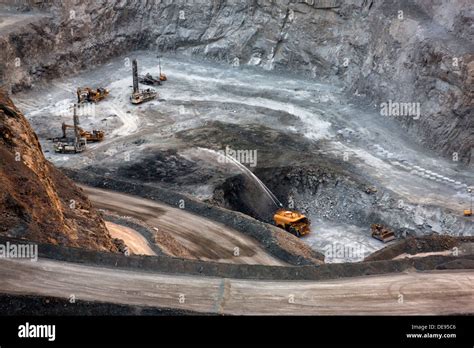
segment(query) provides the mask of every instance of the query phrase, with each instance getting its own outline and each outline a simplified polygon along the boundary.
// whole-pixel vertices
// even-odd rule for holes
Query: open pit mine
[[[440,1],[310,0],[118,1],[0,0],[0,314],[9,316],[48,315],[220,315],[331,316],[358,315],[474,315],[474,42],[473,37],[474,7],[471,0]]]

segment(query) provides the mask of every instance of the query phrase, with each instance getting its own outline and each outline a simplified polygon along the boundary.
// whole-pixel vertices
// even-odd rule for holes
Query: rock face
[[[389,192],[385,189],[380,191],[369,183],[354,176],[349,177],[343,172],[327,167],[321,166],[316,169],[309,167],[298,167],[262,168],[255,171],[256,175],[264,181],[283,203],[294,204],[295,209],[302,212],[311,218],[316,218],[361,227],[368,232],[370,224],[374,223],[381,224],[394,229],[397,237],[408,235],[423,236],[438,233],[454,236],[471,236],[474,232],[474,225],[456,212],[450,211],[434,206],[421,206],[414,204],[405,204],[400,210],[400,198],[393,192]],[[217,196],[216,203],[254,216],[260,212],[251,209],[250,205],[244,205],[249,201],[245,195],[245,191],[238,186],[238,178],[230,178],[220,189],[224,192],[221,197]]]
[[[18,111],[4,92],[0,91],[0,185],[2,189],[0,193],[0,235],[42,243],[47,243],[106,251],[118,251],[104,224],[103,220],[91,206],[90,202],[84,195],[81,190],[49,163],[45,159],[36,135],[23,115]]]
[[[376,109],[385,102],[408,103],[419,106],[419,115],[391,115],[399,120],[400,125],[426,146],[446,156],[468,163],[472,161],[474,142],[473,100],[474,50],[472,25],[474,17],[471,0],[423,0],[401,1],[347,0],[291,0],[141,1],[125,0],[97,1],[85,0],[63,1],[55,0],[43,1],[37,0],[21,5],[23,11],[39,11],[29,23],[20,28],[4,28],[0,44],[0,77],[13,91],[30,86],[34,81],[76,71],[104,61],[115,55],[135,49],[157,49],[162,52],[175,51],[227,62],[234,65],[253,65],[269,70],[288,70],[305,73],[319,80],[339,82],[346,87],[348,94],[363,95]],[[0,0],[8,5],[13,0]]]

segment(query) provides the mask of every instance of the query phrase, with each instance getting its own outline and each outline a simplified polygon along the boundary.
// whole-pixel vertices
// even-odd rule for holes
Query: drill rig
[[[131,97],[130,95],[130,100],[132,104],[140,104],[144,102],[152,100],[156,98],[158,94],[157,93],[154,89],[150,88],[146,89],[140,91],[138,81],[139,83],[138,76],[138,71],[137,62],[135,58],[132,63],[133,75],[133,91]]]
[[[74,138],[69,138],[65,137],[65,131],[64,134],[64,138],[54,139],[52,140],[56,143],[54,145],[54,149],[56,153],[78,153],[83,152],[86,148],[87,141],[86,138],[82,137],[81,133],[81,129],[79,126],[79,120],[76,109],[76,104],[74,104],[73,110]]]
[[[158,55],[159,69],[159,80],[163,82],[163,81],[167,81],[167,77],[163,72],[162,74],[161,63],[161,59]]]
[[[162,82],[167,81],[167,77],[163,72],[162,74],[161,65],[161,61],[159,56],[158,55],[159,69],[159,76],[155,77],[149,73],[145,75],[139,75],[138,78],[140,83],[153,86],[162,84]]]

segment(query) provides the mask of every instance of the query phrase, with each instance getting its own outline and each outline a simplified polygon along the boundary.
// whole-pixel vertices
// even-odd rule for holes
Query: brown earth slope
[[[97,250],[118,251],[102,219],[92,207],[90,202],[80,189],[48,162],[44,158],[38,139],[28,122],[3,91],[0,92],[0,235],[25,239],[33,241],[79,247]]]

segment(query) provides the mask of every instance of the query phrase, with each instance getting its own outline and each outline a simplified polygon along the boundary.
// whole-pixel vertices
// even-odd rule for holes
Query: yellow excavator
[[[86,131],[84,131],[81,127],[77,126],[76,126],[79,132],[81,138],[85,138],[88,142],[99,142],[103,140],[105,136],[105,135],[104,131],[100,130],[93,130],[92,132]],[[70,128],[74,129],[76,127],[72,125],[69,125],[63,122],[62,125],[63,138],[67,138],[67,136],[66,132],[68,128]]]
[[[300,237],[309,234],[310,230],[310,222],[308,218],[304,215],[296,211],[289,210],[285,209],[279,209],[274,215],[274,221],[275,225],[298,237]]]
[[[109,90],[108,90],[104,88],[99,88],[95,90],[94,90],[90,88],[87,87],[83,88],[78,88],[77,91],[77,95],[78,103],[92,102],[95,103],[103,99],[109,95]]]

